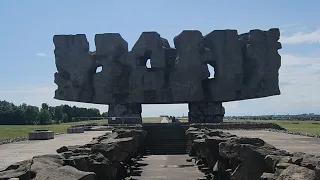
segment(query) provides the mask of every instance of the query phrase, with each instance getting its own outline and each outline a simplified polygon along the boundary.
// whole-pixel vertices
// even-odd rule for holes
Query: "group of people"
[[[163,117],[161,121],[161,123],[169,123],[169,121],[170,119],[172,123],[180,123],[180,121],[173,116],[166,116],[168,117]]]

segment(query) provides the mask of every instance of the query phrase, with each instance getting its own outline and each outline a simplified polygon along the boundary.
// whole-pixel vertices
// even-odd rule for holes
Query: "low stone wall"
[[[82,127],[68,127],[67,130],[68,135],[69,134],[76,133],[84,133],[84,128]]]
[[[54,139],[54,133],[53,131],[43,130],[36,130],[29,133],[29,140],[45,140]]]
[[[240,137],[224,132],[206,128],[198,128],[190,127],[186,133],[189,140],[192,144],[189,154],[196,162],[200,170],[206,174],[207,179],[218,179],[218,178],[226,180],[256,180],[260,179],[267,180],[315,180],[320,177],[318,164],[320,160],[320,157],[303,153],[290,153],[284,150],[280,150],[258,138],[252,138]]]
[[[133,169],[137,169],[139,165],[137,162],[140,157],[138,149],[139,149],[146,136],[146,132],[140,128],[132,129],[124,129],[118,128],[111,132],[93,139],[90,143],[80,146],[64,146],[56,150],[58,154],[36,156],[31,159],[13,164],[2,171],[0,169],[0,179],[8,179],[13,178],[43,180],[41,179],[52,180],[60,179],[81,180],[113,180],[124,179]]]
[[[277,124],[273,123],[269,123],[253,122],[247,121],[245,122],[232,122],[214,123],[204,123],[190,124],[190,127],[200,128],[219,129],[231,130],[234,129],[248,130],[267,129],[271,129],[282,130],[286,130]]]

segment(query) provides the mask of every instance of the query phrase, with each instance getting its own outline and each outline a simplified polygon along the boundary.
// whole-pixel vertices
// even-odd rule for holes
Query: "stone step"
[[[145,142],[145,146],[146,146],[145,152],[148,154],[153,154],[157,155],[166,154],[186,154],[188,148],[187,143],[187,138],[185,134],[185,129],[183,126],[171,125],[163,125],[159,124],[161,125],[153,125],[145,126],[144,128],[147,132],[147,138]]]

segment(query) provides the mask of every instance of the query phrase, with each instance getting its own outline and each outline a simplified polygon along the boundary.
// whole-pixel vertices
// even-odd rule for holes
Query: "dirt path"
[[[56,154],[56,150],[62,146],[67,145],[82,145],[87,143],[91,141],[93,137],[97,137],[107,132],[105,131],[85,131],[85,133],[77,134],[66,134],[55,136],[55,138],[51,140],[24,141],[8,144],[0,145],[0,170],[3,169],[12,164],[19,161],[30,159],[34,156],[38,155],[49,154]]]

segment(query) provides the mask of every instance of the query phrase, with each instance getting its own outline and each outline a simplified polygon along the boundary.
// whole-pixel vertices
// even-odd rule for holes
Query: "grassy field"
[[[56,133],[64,133],[66,132],[68,127],[72,125],[89,124],[94,123],[103,124],[107,124],[107,120],[92,120],[90,121],[85,121],[77,122],[65,123],[50,125],[0,125],[0,140],[3,139],[13,138],[22,137],[28,136],[28,133],[34,130],[44,129],[52,131]],[[153,123],[160,122],[160,120],[162,119],[154,117],[156,118],[143,118],[143,122],[146,123]]]
[[[50,125],[0,125],[0,140],[3,139],[21,137],[29,136],[27,134],[33,130],[40,129],[45,129],[50,130],[56,133],[65,133],[68,127],[72,125],[87,124],[94,123],[103,124],[107,124],[107,120],[92,120],[90,121],[86,121],[66,123]],[[269,120],[263,120],[259,121],[252,121],[255,122],[270,122],[275,123],[279,125],[288,130],[293,131],[310,133],[315,134],[320,134],[320,121],[301,121]],[[143,118],[143,123],[158,123],[160,122],[162,118],[154,117],[150,117],[148,118]]]
[[[301,132],[316,134],[320,134],[320,121],[306,121],[282,120],[264,120],[259,122],[268,122],[275,123],[286,129],[290,131]],[[253,122],[257,122],[259,121],[251,121]]]

